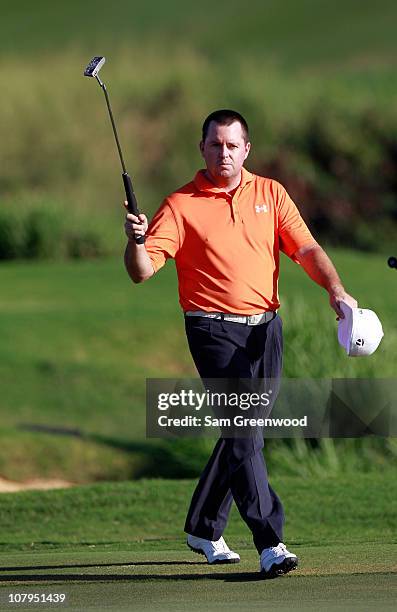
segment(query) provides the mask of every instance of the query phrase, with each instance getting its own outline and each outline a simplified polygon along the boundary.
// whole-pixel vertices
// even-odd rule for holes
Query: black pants
[[[284,514],[281,502],[269,484],[262,450],[264,445],[262,433],[246,438],[219,438],[195,490],[185,523],[185,531],[190,534],[210,540],[218,540],[224,532],[233,498],[243,519],[252,531],[254,543],[259,553],[265,548],[277,545],[282,539]],[[191,353],[201,378],[248,378],[280,379],[282,364],[282,322],[277,314],[269,323],[253,326],[202,317],[185,317],[186,332]]]

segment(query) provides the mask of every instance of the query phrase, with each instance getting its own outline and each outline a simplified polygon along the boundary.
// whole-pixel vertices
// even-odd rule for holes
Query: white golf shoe
[[[230,550],[222,536],[218,541],[212,541],[197,537],[189,534],[187,538],[187,544],[190,549],[196,553],[205,555],[209,564],[217,564],[238,563],[240,560],[240,556],[236,553]]]
[[[260,571],[265,578],[273,578],[287,573],[292,570],[296,569],[298,564],[298,559],[296,555],[289,552],[283,543],[279,543],[277,546],[264,549],[260,556]]]

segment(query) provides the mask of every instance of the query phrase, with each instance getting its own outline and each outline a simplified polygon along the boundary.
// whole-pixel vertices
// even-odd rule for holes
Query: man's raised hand
[[[127,236],[130,241],[135,241],[136,237],[145,235],[148,227],[148,223],[147,218],[145,214],[141,213],[137,216],[127,212],[126,217],[124,228]],[[128,202],[124,200],[124,206],[128,212]]]

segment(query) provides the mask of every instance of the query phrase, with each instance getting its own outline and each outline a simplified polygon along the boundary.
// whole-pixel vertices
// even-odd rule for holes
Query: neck
[[[216,186],[223,189],[227,192],[232,191],[240,185],[242,176],[242,171],[236,176],[228,178],[229,177],[215,177],[210,173],[208,169],[205,172],[206,178],[212,182]]]

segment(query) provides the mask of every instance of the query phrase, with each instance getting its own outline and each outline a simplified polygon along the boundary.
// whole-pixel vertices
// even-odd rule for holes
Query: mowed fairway
[[[234,507],[225,535],[230,545],[241,553],[241,564],[229,566],[208,566],[201,557],[190,552],[184,544],[183,519],[195,481],[146,480],[127,483],[106,483],[59,491],[6,494],[0,498],[0,512],[3,518],[3,532],[0,547],[0,609],[6,609],[10,593],[66,593],[68,607],[80,609],[183,610],[245,610],[254,609],[351,610],[391,610],[396,596],[396,485],[392,470],[386,468],[382,473],[360,474],[353,480],[349,477],[298,479],[290,477],[272,479],[285,502],[287,511],[286,540],[301,561],[298,570],[285,577],[263,581],[258,572],[258,556],[254,550],[247,530]]]
[[[111,552],[101,548],[88,552],[26,554],[8,555],[6,563],[2,562],[1,609],[5,608],[9,593],[66,593],[67,606],[83,609],[91,607],[96,609],[121,608],[136,610],[199,610],[300,609],[304,610],[333,609],[384,610],[393,608],[396,595],[396,579],[390,568],[396,553],[396,546],[368,545],[361,544],[308,547],[297,549],[303,567],[293,574],[272,580],[262,580],[258,572],[257,555],[251,550],[243,550],[240,565],[210,567],[199,558],[195,559],[181,544],[171,541],[166,550],[143,552],[139,546],[123,552]]]

